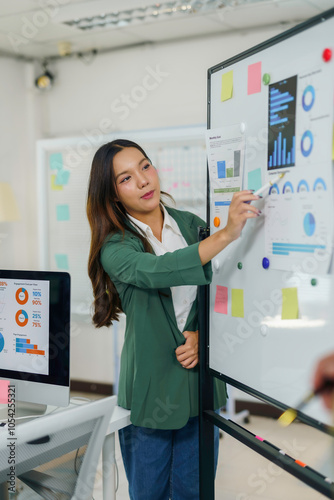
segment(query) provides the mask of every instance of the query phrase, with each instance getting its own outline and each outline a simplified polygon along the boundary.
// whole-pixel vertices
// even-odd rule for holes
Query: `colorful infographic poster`
[[[0,283],[0,365],[1,369],[48,375],[49,369],[49,281],[23,280],[6,279]]]
[[[332,252],[333,222],[333,211],[328,208],[332,206],[332,142],[333,106],[328,104],[333,102],[333,69],[329,66],[321,66],[272,84],[269,88],[268,101],[268,161],[266,178],[269,182],[282,172],[286,173],[279,182],[272,185],[265,199],[265,237],[266,255],[270,261],[270,267],[275,269],[314,274],[328,273]]]

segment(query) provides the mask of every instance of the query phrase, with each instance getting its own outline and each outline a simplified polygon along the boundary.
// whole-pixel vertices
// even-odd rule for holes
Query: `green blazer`
[[[101,250],[101,264],[115,285],[121,300],[123,310],[126,315],[126,328],[121,360],[118,401],[120,406],[131,410],[131,422],[138,426],[160,429],[177,429],[183,427],[191,416],[198,416],[198,367],[188,370],[183,368],[176,358],[175,349],[186,341],[178,328],[170,290],[170,286],[193,285],[204,285],[210,283],[212,277],[211,262],[202,267],[198,251],[197,227],[206,225],[200,218],[190,213],[166,207],[169,213],[177,223],[189,247],[159,256],[144,251],[141,241],[126,229],[124,239],[121,232],[109,236]],[[198,304],[195,300],[183,330],[197,331],[198,327]],[[226,401],[225,383],[219,382],[216,385],[216,408],[224,405]]]

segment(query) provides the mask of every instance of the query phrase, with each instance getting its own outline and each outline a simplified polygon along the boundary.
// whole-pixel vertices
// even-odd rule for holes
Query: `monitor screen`
[[[60,406],[67,406],[69,398],[70,311],[70,275],[64,272],[0,270],[0,378],[12,381],[17,389],[16,397],[18,401]]]

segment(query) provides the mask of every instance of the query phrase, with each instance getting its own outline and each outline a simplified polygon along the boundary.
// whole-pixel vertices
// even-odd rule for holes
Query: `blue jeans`
[[[176,430],[168,430],[150,429],[131,425],[119,431],[119,437],[124,466],[129,484],[130,500],[199,500],[199,422],[198,417],[192,417],[183,428]],[[215,426],[215,468],[217,467],[219,443],[219,429]]]

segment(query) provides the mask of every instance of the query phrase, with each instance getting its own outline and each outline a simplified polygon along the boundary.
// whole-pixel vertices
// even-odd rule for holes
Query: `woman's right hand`
[[[321,393],[322,398],[325,405],[328,409],[334,408],[334,353],[327,356],[320,359],[317,365],[314,373],[313,382],[313,386],[315,391],[320,388],[324,386],[326,382],[333,386],[331,388],[323,391]]]
[[[245,224],[248,219],[257,217],[262,213],[259,209],[251,205],[250,202],[260,199],[260,196],[254,195],[252,191],[246,190],[234,194],[229,208],[228,219],[227,225],[222,229],[200,242],[198,249],[202,266],[207,263],[233,241],[239,237]]]
[[[256,195],[254,195],[252,191],[248,190],[244,190],[234,194],[229,208],[228,216],[228,220],[226,225],[224,229],[230,240],[231,241],[238,239],[244,226],[249,218],[254,218],[258,217],[262,213],[259,209],[250,204],[251,201],[255,201],[261,198]]]

